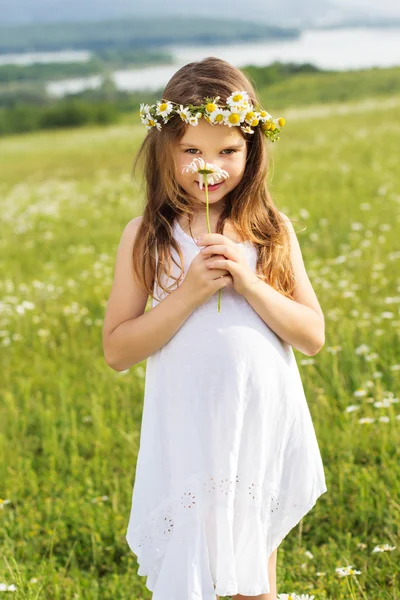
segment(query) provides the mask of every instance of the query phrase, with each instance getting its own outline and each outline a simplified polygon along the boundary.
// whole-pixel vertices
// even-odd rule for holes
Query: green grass
[[[145,600],[151,598],[125,540],[138,447],[144,386],[144,361],[123,373],[112,372],[103,359],[101,335],[105,306],[111,286],[116,250],[123,227],[134,216],[142,213],[143,199],[129,177],[133,156],[145,131],[144,127],[126,123],[119,126],[57,131],[15,136],[0,140],[1,167],[0,308],[0,341],[2,384],[0,391],[0,497],[11,500],[0,511],[0,582],[16,585],[15,598]],[[287,535],[278,552],[278,592],[314,593],[315,600],[398,600],[400,596],[399,532],[400,528],[400,405],[395,401],[399,393],[399,227],[400,173],[398,168],[399,106],[384,106],[378,98],[370,107],[353,102],[346,112],[320,115],[316,107],[283,112],[288,121],[274,149],[270,185],[276,205],[294,221],[307,270],[326,317],[326,344],[314,358],[295,351],[323,458],[328,489],[310,513]],[[362,572],[355,578],[339,578],[334,569],[350,565]],[[396,546],[394,551],[372,553],[377,544]],[[373,405],[388,397],[387,408]],[[361,417],[373,417],[373,423],[359,423]]]

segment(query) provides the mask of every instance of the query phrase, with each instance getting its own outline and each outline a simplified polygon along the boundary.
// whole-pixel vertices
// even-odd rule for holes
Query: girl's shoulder
[[[136,235],[137,231],[141,224],[143,219],[142,215],[133,218],[128,222],[125,228],[126,229],[127,229],[131,232]]]

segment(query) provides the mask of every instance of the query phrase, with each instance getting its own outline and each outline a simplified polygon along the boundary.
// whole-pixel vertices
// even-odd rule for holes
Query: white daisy
[[[171,113],[173,109],[173,105],[170,101],[164,102],[158,101],[156,106],[156,114],[161,116],[165,118],[166,117]]]
[[[177,114],[179,114],[180,118],[188,124],[191,116],[190,109],[187,107],[182,106],[184,105],[180,105],[179,109],[176,109]]]
[[[181,173],[188,172],[199,173],[201,176],[199,182],[198,180],[200,189],[203,189],[203,184],[206,175],[208,185],[213,185],[221,179],[225,179],[229,177],[227,171],[215,166],[211,163],[207,163],[200,157],[196,157],[189,165],[185,165]]]
[[[242,131],[246,133],[254,134],[254,130],[253,130],[248,126],[243,126],[245,127],[241,127]]]
[[[242,105],[243,103],[244,102],[248,103],[249,101],[248,93],[245,91],[235,91],[227,98],[226,103],[228,105],[235,107]]]
[[[155,127],[159,130],[161,130],[162,126],[159,122],[154,119],[150,114],[147,118],[142,119],[142,123],[146,126],[147,131],[148,131],[154,127]]]
[[[224,110],[218,107],[214,110],[214,111],[208,114],[206,120],[214,124],[215,123],[224,124],[225,122],[225,118],[226,114],[230,114],[230,111]]]
[[[345,567],[339,567],[335,569],[336,573],[341,577],[343,577],[355,574],[361,574],[361,571],[354,569],[353,569],[352,565],[349,565]]]
[[[235,109],[231,109],[226,116],[225,124],[229,126],[230,127],[235,126],[239,126],[245,121],[246,115],[248,111],[239,111]]]
[[[262,110],[258,113],[259,115],[259,117],[260,121],[265,122],[272,119],[272,116],[268,111]]]

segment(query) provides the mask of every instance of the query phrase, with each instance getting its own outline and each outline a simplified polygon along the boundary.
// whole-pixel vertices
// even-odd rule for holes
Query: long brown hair
[[[133,174],[140,158],[144,159],[145,205],[142,221],[136,237],[133,252],[133,269],[139,280],[153,298],[153,286],[155,279],[163,291],[169,293],[171,286],[165,288],[162,282],[162,276],[167,273],[166,266],[168,262],[168,276],[171,276],[171,259],[177,264],[171,254],[171,246],[175,249],[183,266],[183,256],[180,248],[173,236],[172,226],[177,216],[186,213],[191,220],[197,200],[185,192],[175,179],[175,164],[172,149],[183,136],[188,125],[176,115],[159,130],[153,126],[147,133],[140,147],[133,166]],[[218,220],[216,228],[217,233],[223,233],[224,223],[228,218],[241,240],[250,240],[256,248],[258,256],[256,270],[258,276],[284,295],[293,299],[294,275],[290,259],[289,235],[284,220],[275,206],[267,186],[268,158],[266,147],[266,137],[257,125],[251,134],[240,131],[247,143],[247,157],[243,177],[237,186],[229,193]],[[240,70],[224,60],[214,57],[207,57],[202,60],[186,64],[175,73],[166,86],[162,98],[184,105],[201,105],[206,97],[220,96],[222,104],[236,90],[246,91],[252,105],[261,105],[252,84]],[[155,247],[158,254],[157,269],[155,266]],[[178,278],[173,280],[179,284],[182,278],[183,271]]]

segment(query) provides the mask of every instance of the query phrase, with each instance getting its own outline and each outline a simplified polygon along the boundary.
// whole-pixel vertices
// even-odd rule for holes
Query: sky
[[[400,4],[398,1],[390,0],[379,0],[377,3],[377,0],[336,0],[335,4],[342,7],[350,7],[362,10],[371,10],[391,16],[395,16],[400,17]]]
[[[250,10],[243,6],[243,0],[220,0],[214,11],[209,10],[210,4],[198,2],[189,4],[187,0],[147,0],[143,3],[138,0],[77,0],[6,0],[0,0],[0,24],[43,22],[60,21],[97,20],[139,16],[155,16],[179,14],[185,16],[196,16],[201,14],[210,18],[253,19],[261,22],[295,27],[309,24],[311,20],[319,25],[358,15],[364,16],[395,17],[400,18],[400,0],[252,0]]]

